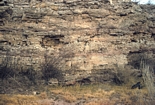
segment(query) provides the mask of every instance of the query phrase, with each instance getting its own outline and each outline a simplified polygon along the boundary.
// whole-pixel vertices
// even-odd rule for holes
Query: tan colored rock
[[[117,0],[114,6],[113,6],[99,0],[94,1],[92,0],[88,0],[84,1],[80,0],[67,0],[66,2],[62,0],[47,2],[46,1],[42,2],[36,1],[22,3],[17,3],[18,0],[16,0],[14,7],[7,7],[0,8],[0,16],[2,16],[2,19],[0,19],[0,62],[2,63],[3,59],[7,56],[11,58],[11,63],[14,62],[18,64],[21,69],[33,67],[34,70],[41,70],[43,62],[46,62],[45,55],[49,55],[49,59],[55,60],[52,63],[56,65],[60,69],[64,72],[66,71],[68,77],[71,76],[71,79],[86,77],[86,74],[91,75],[89,74],[102,76],[101,72],[105,71],[110,69],[112,71],[116,67],[112,65],[122,65],[120,66],[128,65],[135,66],[131,63],[135,63],[130,58],[132,54],[139,53],[144,53],[150,52],[153,56],[155,47],[155,32],[154,13],[155,9],[151,5],[147,7],[140,6],[133,3],[128,3],[129,1],[122,3],[118,3]],[[105,80],[113,77],[112,72]],[[150,11],[147,10],[148,7]],[[14,11],[11,13],[9,12]]]

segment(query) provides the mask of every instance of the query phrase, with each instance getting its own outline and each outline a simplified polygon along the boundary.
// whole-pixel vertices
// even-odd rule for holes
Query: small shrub
[[[129,66],[119,67],[117,64],[116,67],[114,71],[115,71],[114,74],[113,82],[118,85],[127,84],[132,84],[133,80],[134,82],[135,77],[133,76],[132,75],[132,74],[134,71],[133,72]]]
[[[55,67],[51,64],[49,64],[45,63],[43,66],[42,72],[43,76],[42,76],[44,80],[45,78],[45,80],[47,84],[50,79],[51,78],[55,78],[59,80],[61,80],[63,78],[62,71],[61,71]]]
[[[142,60],[141,67],[143,80],[146,87],[148,91],[149,99],[150,97],[149,105],[153,105],[151,104],[155,99],[155,82],[154,77],[155,79],[154,75],[154,71],[153,68],[143,61]]]
[[[2,80],[3,82],[4,78],[6,80],[10,77],[14,77],[15,73],[11,68],[7,67],[7,65],[2,66],[4,65],[0,65],[0,77]]]
[[[35,76],[37,76],[37,72],[31,68],[30,68],[26,70],[21,70],[21,71],[18,75],[26,76],[29,80],[30,81],[34,84],[36,85],[36,79],[39,79]]]
[[[44,76],[42,76],[46,82],[47,84],[50,78],[54,78],[58,79],[59,83],[60,81],[62,82],[64,81],[63,74],[64,71],[62,70],[66,67],[64,67],[65,65],[65,61],[66,57],[68,59],[72,57],[73,57],[74,53],[74,48],[70,46],[69,47],[65,47],[60,49],[59,52],[55,52],[54,54],[48,54],[48,51],[46,51],[46,54],[44,56],[45,61],[42,66],[42,75]]]
[[[10,57],[6,57],[2,62],[4,63],[2,64],[0,64],[0,77],[3,81],[4,79],[7,80],[9,78],[15,77],[14,76],[18,73],[14,71],[14,65],[12,66],[13,65],[9,65]]]

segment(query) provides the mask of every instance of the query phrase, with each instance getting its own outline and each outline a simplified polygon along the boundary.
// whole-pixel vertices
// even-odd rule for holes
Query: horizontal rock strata
[[[80,78],[87,78],[93,76],[103,78],[99,78],[100,81],[109,81],[113,76],[114,69],[117,65],[123,67],[126,65],[130,65],[135,68],[138,66],[133,62],[138,59],[136,54],[142,54],[146,53],[154,57],[155,49],[155,6],[149,5],[138,5],[132,2],[127,2],[115,3],[114,5],[110,5],[108,1],[98,0],[45,0],[47,1],[39,0],[9,0],[6,2],[2,1],[0,5],[0,63],[3,64],[6,62],[10,65],[15,65],[19,70],[23,69],[32,68],[32,66],[34,70],[41,70],[44,62],[49,63],[46,60],[54,59],[55,60],[50,62],[57,62],[56,66],[63,71],[65,76],[66,80],[72,80]],[[131,59],[134,57],[136,60]]]

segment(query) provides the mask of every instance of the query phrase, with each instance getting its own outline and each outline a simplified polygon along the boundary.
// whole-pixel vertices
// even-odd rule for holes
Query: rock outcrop
[[[44,58],[51,59],[55,60],[51,63],[58,62],[54,65],[61,65],[57,68],[62,70],[66,81],[71,80],[75,80],[79,81],[83,78],[88,78],[92,81],[101,81],[99,82],[110,81],[114,78],[115,68],[118,67],[124,67],[124,69],[126,65],[131,65],[134,69],[138,69],[139,62],[140,58],[147,54],[153,59],[155,51],[155,6],[151,5],[138,5],[132,2],[127,2],[115,3],[114,5],[110,5],[108,1],[98,0],[45,0],[11,0],[5,1],[1,0],[0,5],[0,64],[4,64],[4,60],[11,66],[15,65],[17,70],[22,70],[32,68],[35,70],[42,70],[42,64],[47,60]],[[139,54],[141,55],[139,58]]]

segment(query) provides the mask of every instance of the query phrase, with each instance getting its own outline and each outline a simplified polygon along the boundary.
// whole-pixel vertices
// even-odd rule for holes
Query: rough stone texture
[[[56,55],[68,52],[67,54],[74,53],[74,56],[71,57],[64,54],[61,64],[61,69],[65,71],[65,76],[66,80],[73,80],[79,78],[84,78],[94,76],[98,77],[102,77],[103,81],[107,81],[114,77],[112,74],[116,64],[122,67],[130,63],[134,68],[136,64],[132,64],[132,58],[135,54],[140,53],[148,53],[154,56],[155,50],[155,6],[149,5],[138,5],[135,3],[129,2],[115,3],[115,5],[111,5],[105,0],[46,0],[8,0],[7,4],[1,2],[0,11],[0,62],[2,65],[4,58],[9,58],[8,62],[10,65],[17,64],[19,69],[28,68],[33,66],[33,70],[41,70],[42,63],[45,61],[45,55]]]

